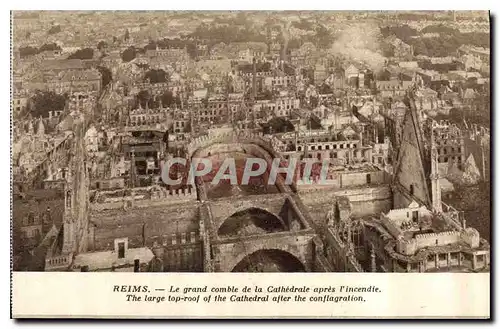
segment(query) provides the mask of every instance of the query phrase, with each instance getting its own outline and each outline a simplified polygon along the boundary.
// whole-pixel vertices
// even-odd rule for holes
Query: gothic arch
[[[242,145],[252,145],[258,148],[260,153],[259,157],[264,154],[268,155],[272,158],[278,157],[279,154],[266,142],[257,138],[251,136],[247,136],[235,134],[231,134],[224,136],[216,136],[211,140],[191,150],[189,157],[191,159],[196,157],[200,155],[203,150],[208,149],[218,144],[231,144],[236,143]]]
[[[233,267],[232,272],[305,272],[306,269],[303,263],[294,255],[286,251],[279,249],[260,249],[245,256]]]
[[[255,207],[237,211],[225,219],[218,229],[218,236],[222,237],[225,236],[235,236],[250,235],[253,233],[259,233],[257,234],[278,232],[287,230],[287,227],[282,219],[278,216],[264,209]]]

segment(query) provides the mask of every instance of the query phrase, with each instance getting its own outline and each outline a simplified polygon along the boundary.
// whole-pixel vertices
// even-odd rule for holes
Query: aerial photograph
[[[486,11],[12,11],[11,67],[12,271],[67,272],[454,272],[490,272],[491,217],[490,64],[490,13]]]

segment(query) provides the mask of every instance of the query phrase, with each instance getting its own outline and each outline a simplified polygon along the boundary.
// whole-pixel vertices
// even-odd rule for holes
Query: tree
[[[100,51],[101,51],[105,48],[107,47],[107,43],[106,42],[101,40],[97,45],[97,49]]]
[[[157,44],[156,42],[152,41],[151,41],[143,48],[146,50],[156,50]]]
[[[295,129],[292,123],[288,120],[282,117],[275,117],[270,120],[266,125],[265,129],[265,133],[280,133],[291,132]]]
[[[235,23],[241,25],[247,25],[248,23],[248,19],[245,12],[239,11],[234,20]]]
[[[25,58],[31,56],[37,55],[38,54],[38,50],[37,48],[28,46],[29,47],[23,47],[19,48],[19,53],[21,58]]]
[[[437,25],[431,25],[427,26],[420,31],[421,34],[431,33],[448,34],[454,34],[459,31],[453,28],[443,25],[444,24],[441,24]]]
[[[387,70],[385,69],[376,73],[376,80],[379,81],[389,81],[391,77],[391,73]]]
[[[152,97],[148,100],[148,107],[152,109],[160,108],[159,107],[160,105],[159,98],[156,96]]]
[[[149,69],[149,64],[145,63],[134,63],[137,67],[144,70]]]
[[[189,43],[188,43],[186,48],[187,52],[189,55],[191,59],[196,59],[198,55],[197,54],[197,48],[195,44],[191,42]]]
[[[440,25],[430,26],[426,31],[439,32],[439,36],[431,38],[409,38],[405,40],[401,36],[400,38],[408,44],[413,46],[415,55],[424,55],[432,57],[440,57],[453,56],[462,44],[469,44],[482,47],[489,48],[489,34],[485,33],[479,33],[475,32],[469,33],[461,33],[460,31]]]
[[[310,96],[310,103],[313,108],[317,107],[319,103],[319,101],[318,97]]]
[[[394,46],[390,44],[382,43],[384,44],[381,44],[382,55],[385,57],[391,58],[389,57],[394,57]]]
[[[136,58],[136,50],[134,47],[130,47],[126,49],[125,49],[121,55],[122,60],[125,62],[129,62]]]
[[[317,43],[319,48],[327,48],[331,45],[332,41],[332,37],[328,29],[322,25],[320,24],[316,29],[316,35]]]
[[[205,40],[214,44],[222,42],[228,44],[233,42],[237,42],[260,41],[265,42],[266,38],[264,34],[260,34],[260,30],[252,29],[250,25],[245,25],[246,23],[242,25],[237,21],[233,20],[226,22],[229,25],[220,25],[217,23],[224,23],[220,20],[218,20],[209,25],[205,23],[200,24],[188,37],[197,40]]]
[[[74,53],[69,56],[68,59],[79,59],[84,60],[93,59],[94,54],[94,50],[91,48],[83,48],[85,49],[80,49],[78,50]]]
[[[167,82],[168,78],[168,74],[163,70],[161,69],[155,70],[157,69],[151,69],[144,75],[144,80],[149,80],[150,83],[154,84]]]
[[[161,49],[163,49],[168,48],[169,44],[168,39],[164,38],[165,39],[157,40],[159,41],[155,43],[155,47],[156,46]]]
[[[418,35],[418,31],[414,29],[407,25],[404,25],[400,26],[396,26],[381,28],[380,30],[383,37],[387,37],[391,35],[395,35],[398,38],[407,43],[411,40],[412,40],[412,36],[414,36]]]
[[[333,93],[333,92],[331,88],[328,84],[324,83],[319,87],[319,93],[322,94],[329,94]]]
[[[142,90],[136,95],[137,100],[141,106],[142,107],[146,107],[146,103],[148,103],[151,97],[150,93],[146,90]]]
[[[305,19],[301,18],[299,22],[294,21],[292,24],[293,27],[299,29],[306,31],[310,31],[314,30],[314,24]]]
[[[184,128],[184,132],[187,133],[191,133],[192,130],[191,123],[190,121],[187,121],[185,126]]]
[[[290,39],[287,45],[288,49],[299,49],[301,46],[302,45],[301,40],[296,38],[291,38],[293,39]]]
[[[182,101],[180,96],[178,95],[176,95],[174,99],[174,101],[177,106],[181,106],[182,105]]]
[[[51,44],[46,44],[42,45],[39,49],[39,53],[46,51],[60,51],[63,49],[60,46],[55,43],[49,43]]]
[[[103,88],[107,86],[112,80],[112,75],[111,71],[107,68],[102,66],[98,66],[97,68],[101,74],[102,78],[101,77],[102,82],[102,86]]]
[[[161,95],[161,97],[162,105],[165,107],[170,107],[175,101],[172,91],[168,90]]]
[[[272,91],[268,89],[264,89],[264,90],[256,95],[256,99],[259,100],[271,100],[273,97],[273,93]],[[251,97],[251,95],[253,92],[250,87],[250,89],[248,91],[248,96],[246,97]]]
[[[67,99],[65,96],[57,94],[51,91],[36,91],[31,100],[31,113],[33,117],[48,117],[49,111],[60,111],[64,110],[66,103]]]
[[[474,186],[457,186],[455,191],[443,196],[443,201],[464,212],[465,218],[472,218],[475,220],[468,221],[468,226],[469,225],[477,229],[480,233],[481,237],[490,240],[491,207],[490,206],[491,190],[489,182],[481,182]]]
[[[48,32],[49,35],[53,34],[57,34],[57,33],[61,32],[61,28],[60,25],[55,25],[51,27]]]

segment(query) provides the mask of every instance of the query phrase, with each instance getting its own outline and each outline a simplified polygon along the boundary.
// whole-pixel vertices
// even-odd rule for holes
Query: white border
[[[168,9],[173,10],[192,10],[196,9],[215,10],[229,9],[236,10],[291,10],[295,9],[308,10],[318,9],[323,10],[399,10],[480,10],[491,9],[493,14],[497,14],[495,30],[499,23],[498,18],[500,1],[486,0],[464,1],[454,0],[385,1],[375,1],[369,0],[359,1],[324,1],[320,0],[296,1],[285,1],[253,0],[245,2],[240,2],[219,0],[203,1],[171,1],[146,3],[142,1],[128,2],[113,2],[100,0],[72,1],[63,1],[46,0],[42,1],[31,1],[1,2],[2,10],[0,16],[2,27],[0,34],[2,72],[2,102],[5,108],[0,113],[1,134],[0,143],[0,152],[5,160],[0,163],[0,171],[2,186],[0,202],[4,217],[2,221],[2,263],[10,265],[10,224],[8,218],[10,218],[10,161],[7,161],[7,154],[10,154],[10,66],[10,14],[9,9],[22,10],[36,9],[95,10],[115,10],[119,9],[152,10]],[[3,297],[3,311],[1,323],[1,328],[10,328],[17,324],[9,319],[9,308],[7,297],[11,294],[6,282],[11,279],[6,265],[1,273],[3,283],[0,292]],[[81,323],[80,325],[96,328],[102,328],[109,324],[122,325],[122,323]],[[169,326],[174,326],[198,325],[197,323],[170,323]],[[494,148],[496,152],[500,141],[494,136]],[[500,115],[496,115],[493,125],[500,124]],[[500,224],[495,224],[495,238],[499,235],[498,228]],[[272,324],[258,322],[254,324],[265,327]],[[422,323],[428,329],[438,324]],[[30,322],[22,326],[28,328],[36,326]],[[495,83],[494,95],[498,92],[500,87]],[[364,323],[356,323],[348,327],[359,327]],[[325,325],[344,325],[344,323],[327,323]],[[497,50],[492,60],[497,60]],[[495,265],[498,258],[494,251]],[[469,323],[466,325],[475,326],[480,324]],[[69,322],[59,325],[70,326]],[[495,42],[499,36],[495,32]],[[385,326],[385,323],[378,323],[379,326]],[[500,198],[497,193],[495,201]],[[494,64],[496,74],[498,69]],[[272,322],[273,326],[280,324]],[[49,326],[53,323],[44,323]]]
[[[270,1],[266,0],[234,1],[215,0],[211,1],[191,0],[179,2],[146,2],[142,1],[118,2],[91,0],[81,2],[57,1],[42,1],[44,2],[27,1],[17,2],[13,4],[15,10],[133,10],[404,10],[408,11],[415,10],[487,10],[492,8],[494,1],[483,0],[475,1],[452,1],[446,0],[442,1],[424,0],[410,2],[402,1],[376,1],[366,0],[344,1],[325,1],[319,0],[297,1]]]

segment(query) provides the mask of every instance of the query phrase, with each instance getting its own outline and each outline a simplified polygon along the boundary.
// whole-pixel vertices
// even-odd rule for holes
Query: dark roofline
[[[419,151],[420,162],[422,165],[422,173],[426,182],[424,185],[424,189],[426,197],[426,200],[423,200],[430,209],[432,209],[432,205],[430,192],[430,187],[431,183],[429,178],[430,176],[430,163],[427,157],[423,141],[424,141],[423,136],[420,125],[417,115],[417,111],[414,99],[414,95],[410,92],[405,98],[404,102],[407,106],[409,110],[406,111],[405,116],[406,116],[405,120],[410,119],[415,132],[416,140],[416,144]],[[399,153],[398,156],[399,159]]]

